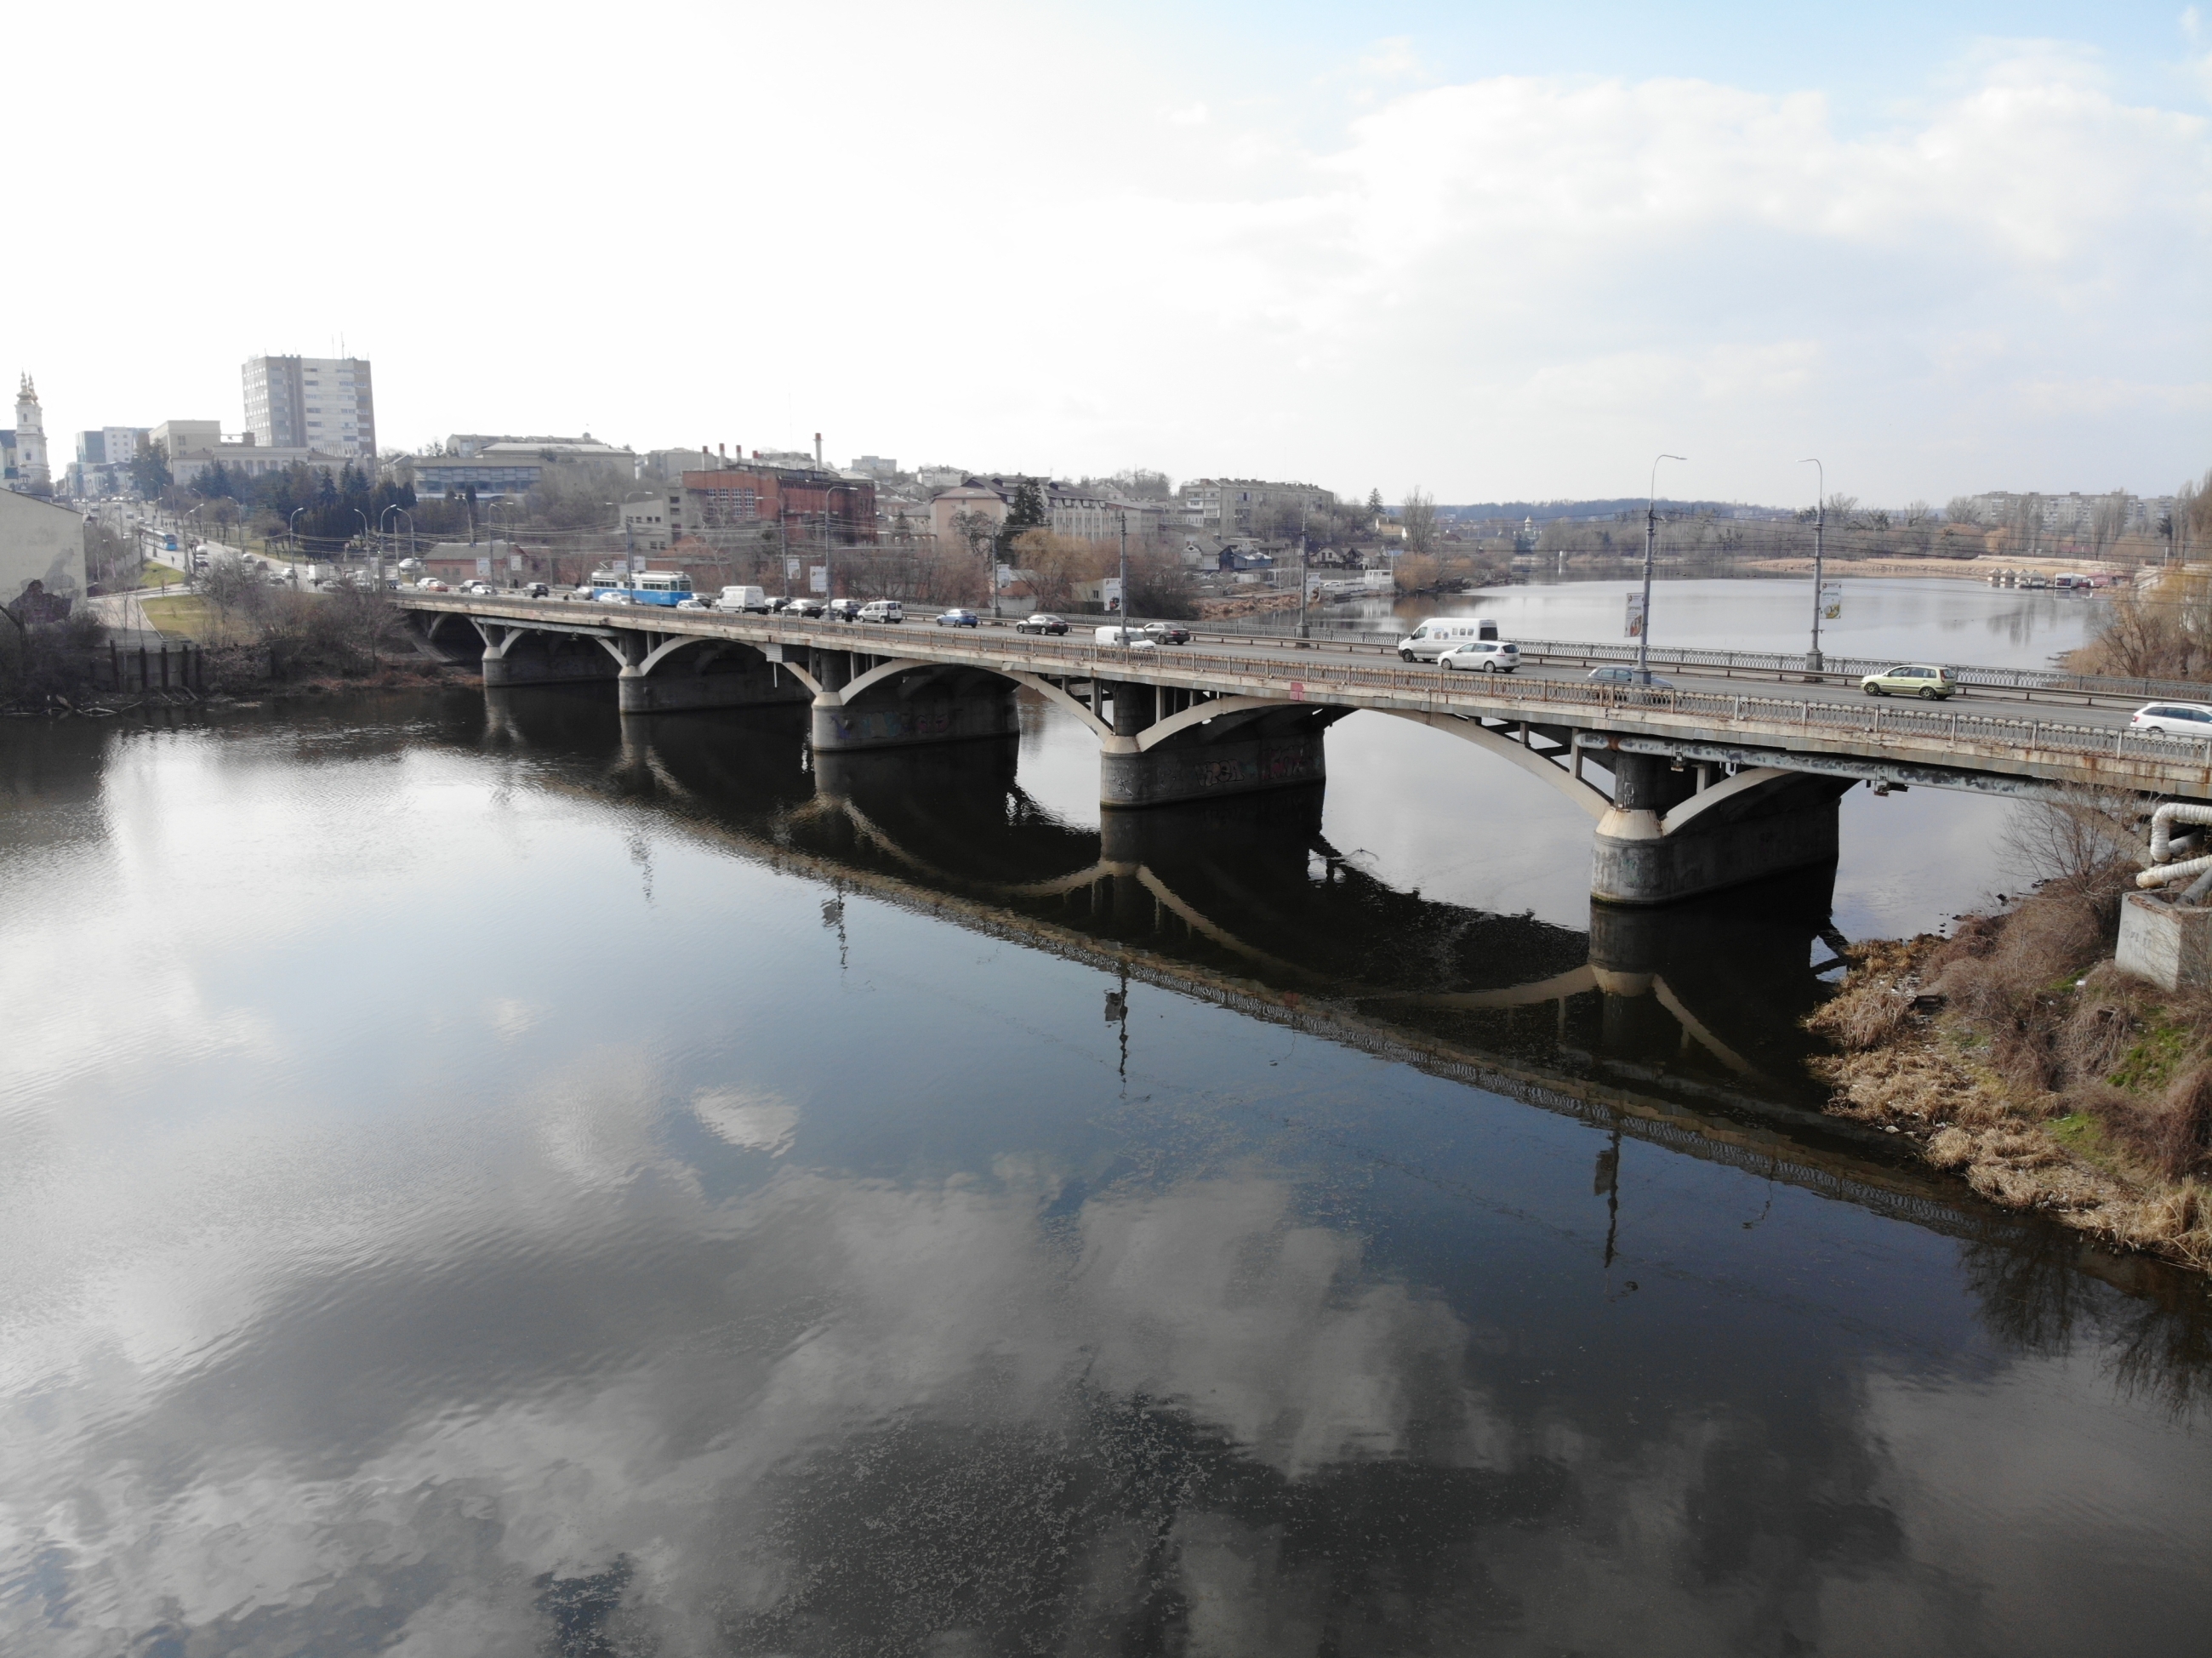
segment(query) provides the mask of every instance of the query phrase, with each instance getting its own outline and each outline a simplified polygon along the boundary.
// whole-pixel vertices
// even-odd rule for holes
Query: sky
[[[1446,502],[1640,495],[1662,450],[1662,495],[1786,504],[1811,499],[1814,454],[1833,490],[1891,505],[1994,489],[2166,491],[2212,465],[2212,14],[2148,4],[1328,4],[1311,0],[767,6],[643,0],[624,8],[397,1],[370,12],[255,3],[184,10],[121,0],[96,15],[53,5],[21,14],[4,70],[16,149],[44,189],[16,198],[0,362],[35,375],[58,455],[78,428],[194,417],[242,425],[241,362],[263,351],[371,357],[382,445],[411,450],[458,431],[592,434],[635,446],[809,447],[977,470],[1294,477],[1395,500],[1416,487]]]

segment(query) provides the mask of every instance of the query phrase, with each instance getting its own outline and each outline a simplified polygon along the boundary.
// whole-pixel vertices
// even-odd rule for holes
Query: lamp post
[[[408,519],[410,551],[414,535],[411,513],[407,508],[392,504],[383,510],[379,519],[380,548],[373,567],[374,590],[380,592],[384,591],[383,551],[380,539],[386,533],[385,525],[392,513],[398,513]]]
[[[1825,470],[1823,463],[1817,458],[1806,458],[1798,464],[1811,464],[1816,466],[1817,488],[1814,545],[1814,589],[1810,650],[1808,661],[1808,671],[1820,672],[1823,665],[1820,641],[1823,595],[1825,503]]]
[[[1650,684],[1649,651],[1652,584],[1656,540],[1656,475],[1657,465],[1668,459],[1683,462],[1686,458],[1663,452],[1654,459],[1647,498],[1646,534],[1643,572],[1643,609],[1638,636],[1638,682],[1646,685]]]
[[[296,520],[298,516],[307,508],[303,506],[293,509],[287,518],[288,537],[292,540],[295,554],[303,550],[296,530]]]
[[[1119,563],[1117,603],[1121,621],[1121,641],[1126,650],[1130,647],[1128,591],[1127,579],[1127,513],[1124,510],[1117,514],[1119,525]]]
[[[1301,588],[1297,637],[1303,641],[1310,639],[1308,605],[1310,586],[1308,562],[1307,514],[1308,503],[1301,500],[1301,524],[1299,534],[1299,564]]]

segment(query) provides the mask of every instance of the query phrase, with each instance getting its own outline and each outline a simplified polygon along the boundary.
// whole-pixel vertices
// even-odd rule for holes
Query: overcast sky
[[[410,449],[453,431],[581,432],[635,446],[800,446],[1000,470],[1260,475],[1451,501],[1641,494],[1654,452],[1675,450],[1662,493],[1776,502],[1808,499],[1811,453],[1838,489],[1887,503],[1998,488],[2164,490],[2212,464],[2212,20],[2166,4],[1757,5],[1286,3],[629,4],[158,7],[124,3],[15,13],[5,81],[19,172],[0,350],[37,377],[58,455],[79,427],[198,416],[241,425],[240,362],[259,351],[371,356],[381,442]]]

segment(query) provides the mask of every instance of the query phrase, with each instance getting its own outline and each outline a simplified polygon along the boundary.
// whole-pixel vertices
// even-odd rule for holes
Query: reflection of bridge
[[[579,782],[653,803],[673,829],[751,861],[1085,963],[1115,981],[1137,980],[1658,1145],[1965,1239],[2045,1253],[2057,1271],[2083,1267],[2134,1292],[2155,1291],[2169,1275],[2154,1262],[2108,1257],[2068,1232],[1984,1206],[1952,1181],[1900,1159],[1888,1138],[1820,1114],[1801,1067],[1807,1044],[1796,1020],[1823,993],[1812,963],[1816,944],[1833,948],[1821,878],[1768,882],[1753,891],[1650,910],[1595,905],[1589,934],[1516,916],[1482,913],[1392,890],[1326,842],[1316,789],[1117,816],[1102,834],[1069,827],[1026,800],[1004,748],[877,752],[803,758],[798,710],[729,721],[618,722],[584,702],[491,695],[489,746],[586,760]]]
[[[436,642],[479,639],[487,686],[611,679],[625,714],[809,701],[817,753],[908,747],[1012,734],[1015,688],[1025,688],[1069,713],[1100,739],[1103,805],[1118,808],[1182,802],[1322,780],[1327,726],[1361,708],[1425,724],[1522,768],[1571,799],[1595,822],[1593,895],[1620,903],[1665,902],[1833,859],[1839,795],[1860,779],[2024,794],[2080,784],[2194,799],[2212,798],[2212,748],[2114,730],[1895,702],[1621,689],[1560,679],[1501,680],[1310,654],[1257,643],[1237,653],[1120,650],[1002,632],[880,628],[575,604],[420,595],[403,598]]]

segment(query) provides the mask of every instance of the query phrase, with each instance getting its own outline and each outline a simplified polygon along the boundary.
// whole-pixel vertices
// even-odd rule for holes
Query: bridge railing
[[[1043,673],[1100,679],[1165,675],[1235,682],[1255,695],[1327,702],[1334,691],[1380,690],[1468,714],[1540,721],[1546,709],[1571,712],[1595,725],[1609,715],[1688,715],[1707,724],[1762,729],[1748,741],[1771,745],[1777,726],[1826,738],[1858,738],[1877,750],[1887,739],[1935,742],[1965,754],[1968,746],[2119,757],[2203,769],[2212,784],[2212,742],[2054,720],[2025,720],[1933,702],[1872,700],[1826,701],[1482,674],[1462,675],[1431,666],[1323,656],[1307,661],[1233,654],[1203,647],[1131,650],[1085,640],[1019,635],[1021,665]],[[582,604],[541,601],[530,604],[530,614],[558,623],[591,619],[605,625],[653,628],[681,619],[676,631],[851,651],[889,659],[903,656],[913,635],[871,627],[780,616],[721,616],[711,612],[641,614]],[[1001,633],[945,635],[922,632],[933,653],[994,666],[1005,663],[1011,641]],[[529,625],[506,603],[455,598],[415,607],[459,611]]]
[[[1940,656],[1862,658],[1822,653],[1822,675],[1854,679],[1910,660],[1954,666],[1962,684],[1993,689],[2045,691],[2142,700],[2212,701],[2212,683],[2070,673],[2057,670],[1951,664]],[[1807,672],[1807,653],[1653,647],[1649,659],[1654,669],[1701,667],[1764,673]],[[1594,664],[1632,663],[1639,659],[1634,642],[1549,641],[1515,638],[1524,655]],[[1316,636],[1325,641],[1395,649],[1406,633],[1361,629],[1353,624],[1334,623]],[[1296,629],[1242,625],[1206,630],[1269,641],[1293,637]]]

